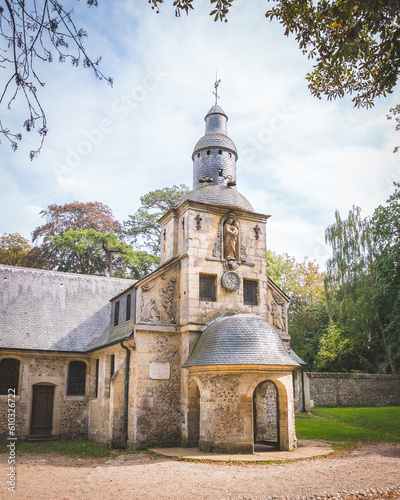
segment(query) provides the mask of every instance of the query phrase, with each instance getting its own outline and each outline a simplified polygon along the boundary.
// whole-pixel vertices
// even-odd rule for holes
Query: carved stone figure
[[[224,225],[224,258],[227,260],[232,260],[236,261],[239,260],[238,250],[239,248],[239,223],[234,218],[230,217],[226,221]]]
[[[270,305],[271,309],[271,313],[273,317],[273,326],[279,331],[286,331],[286,304],[285,300],[280,297],[276,293],[272,292],[273,298]]]
[[[271,313],[273,317],[273,323],[275,328],[279,331],[283,331],[284,329],[283,323],[282,319],[281,308],[275,301],[276,300],[272,300],[271,303]]]
[[[159,310],[155,301],[153,298],[147,299],[145,302],[142,296],[141,313],[141,318],[143,321],[154,322],[160,322],[161,320],[161,311]]]
[[[173,308],[173,297],[175,293],[176,282],[176,278],[171,278],[169,282],[165,286],[160,289],[159,293],[162,298],[162,305],[169,316],[171,322],[176,322],[176,314]]]

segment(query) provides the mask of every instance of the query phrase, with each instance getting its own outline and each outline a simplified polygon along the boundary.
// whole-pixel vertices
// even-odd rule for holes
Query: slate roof
[[[0,265],[0,348],[59,351],[68,352],[80,352],[112,342],[110,325],[111,309],[110,299],[122,290],[127,288],[136,281],[123,279],[42,270]]]
[[[306,366],[305,365],[307,364],[301,357],[297,355],[293,349],[289,348],[288,351],[289,355],[300,365]]]
[[[270,365],[299,366],[297,362],[289,355],[279,335],[269,323],[260,317],[252,314],[238,314],[233,316],[218,318],[209,324],[202,332],[188,360],[184,363],[183,367],[215,365],[251,365],[255,364]]]
[[[207,114],[205,118],[206,119],[208,115],[215,114],[221,114],[225,115],[228,120],[228,117],[224,111],[221,106],[217,105],[215,105],[211,107]]]
[[[185,195],[181,201],[182,204],[186,200],[191,200],[216,205],[233,207],[234,208],[238,208],[249,211],[254,212],[254,209],[248,200],[234,188],[223,185],[208,185],[197,188]]]
[[[196,144],[192,156],[199,151],[212,147],[218,147],[225,148],[233,152],[237,156],[237,150],[235,145],[233,141],[227,135],[220,133],[213,132],[205,134]]]

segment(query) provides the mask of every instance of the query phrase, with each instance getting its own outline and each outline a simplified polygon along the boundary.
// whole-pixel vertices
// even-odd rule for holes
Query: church
[[[193,153],[193,190],[161,218],[161,263],[155,271],[138,281],[58,272],[0,265],[1,294],[0,335],[0,435],[8,438],[7,416],[10,393],[15,401],[15,425],[17,439],[32,438],[89,439],[109,443],[112,447],[175,446],[199,447],[203,450],[236,453],[252,453],[258,443],[289,451],[297,445],[294,422],[295,401],[301,396],[300,374],[302,361],[290,349],[287,312],[290,299],[268,277],[266,238],[267,215],[256,212],[251,204],[237,189],[236,167],[238,152],[227,131],[228,116],[216,103],[205,116],[205,133],[196,144]]]

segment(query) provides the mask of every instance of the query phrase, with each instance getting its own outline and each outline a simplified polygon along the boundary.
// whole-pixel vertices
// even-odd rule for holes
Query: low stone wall
[[[309,381],[311,406],[321,407],[384,406],[400,405],[400,375],[369,374],[363,373],[318,373],[312,372],[307,374]]]

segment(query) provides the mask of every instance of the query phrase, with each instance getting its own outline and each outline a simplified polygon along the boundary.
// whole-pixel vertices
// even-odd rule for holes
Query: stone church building
[[[117,446],[198,446],[207,451],[252,453],[255,443],[274,445],[285,451],[296,447],[294,420],[295,399],[299,394],[300,359],[290,350],[287,323],[288,297],[267,277],[266,238],[267,215],[258,213],[236,187],[237,149],[227,134],[227,114],[216,104],[205,116],[205,133],[193,150],[193,189],[179,204],[160,219],[162,239],[161,263],[155,271],[138,281],[5,266],[0,266],[1,294],[0,329],[0,431],[3,438],[8,436],[7,417],[9,395],[15,393],[17,438],[40,437],[87,438]]]

